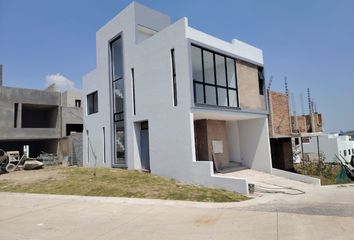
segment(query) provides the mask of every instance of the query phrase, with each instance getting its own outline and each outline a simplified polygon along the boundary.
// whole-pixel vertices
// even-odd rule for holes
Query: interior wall
[[[227,167],[230,161],[229,150],[229,146],[226,127],[226,121],[214,120],[208,120],[204,119],[195,121],[196,152],[196,156],[198,161],[211,161],[214,159],[217,165],[216,167],[221,169]],[[213,141],[222,141],[223,153],[213,153]]]
[[[242,163],[248,167],[255,170],[271,173],[272,164],[271,161],[270,146],[268,128],[267,118],[261,118],[257,119],[243,120],[239,121],[240,143],[241,155]]]
[[[209,155],[209,159],[213,159],[214,156],[214,161],[217,163],[220,168],[224,168],[228,166],[229,164],[229,149],[227,136],[226,131],[226,121],[214,120],[207,120],[207,130]],[[213,155],[213,147],[212,142],[214,141],[221,141],[223,146],[223,153],[214,153]]]
[[[242,162],[241,157],[240,143],[240,139],[239,126],[238,121],[227,121],[226,123],[226,127],[227,135],[229,146],[229,153],[230,161],[235,162]]]

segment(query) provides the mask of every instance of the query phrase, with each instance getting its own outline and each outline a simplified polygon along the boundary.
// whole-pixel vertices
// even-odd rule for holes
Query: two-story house
[[[268,131],[266,95],[264,88],[263,55],[261,50],[235,39],[230,42],[224,41],[190,27],[186,17],[171,24],[170,17],[151,9],[133,2],[99,30],[96,34],[97,67],[83,78],[83,86],[86,97],[86,110],[84,114],[84,166],[117,167],[150,171],[155,174],[183,181],[207,186],[223,188],[248,194],[247,179],[223,177],[214,173],[245,167],[271,174],[272,168]]]

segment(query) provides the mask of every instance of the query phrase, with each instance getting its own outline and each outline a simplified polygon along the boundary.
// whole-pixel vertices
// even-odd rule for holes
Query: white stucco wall
[[[190,46],[191,40],[204,45],[211,45],[219,51],[223,52],[231,51],[231,55],[259,64],[263,64],[262,52],[255,48],[248,54],[244,45],[241,50],[234,44],[223,41],[189,28],[187,19],[183,18],[171,25],[169,17],[136,3],[132,3],[97,32],[96,37],[96,45],[97,65],[95,70],[85,76],[83,80],[84,96],[98,90],[98,113],[88,115],[85,107],[84,158],[84,165],[111,167],[114,156],[114,138],[112,96],[112,86],[110,72],[109,42],[120,34],[123,41],[124,95],[125,139],[125,156],[128,169],[140,169],[140,122],[148,121],[149,127],[150,167],[152,173],[182,181],[227,189],[248,194],[247,179],[225,178],[213,175],[212,162],[196,162],[195,155],[193,104],[193,91]],[[264,112],[260,114],[261,119],[252,120],[248,123],[228,124],[228,128],[233,129],[236,134],[229,139],[238,146],[233,153],[236,159],[247,159],[250,167],[270,173],[271,165],[269,143],[266,116]],[[175,49],[175,63],[177,75],[177,97],[178,105],[174,107],[173,100],[171,49]],[[134,68],[136,114],[134,115],[131,68]],[[140,34],[137,25],[153,29],[157,33],[147,34]],[[245,147],[237,143],[239,138],[246,139]],[[102,138],[102,127],[105,127],[105,142]],[[87,133],[88,129],[91,146],[88,148]],[[248,144],[254,145],[255,139],[259,139],[257,144],[251,148]],[[107,153],[103,152],[103,142]],[[106,164],[102,161],[106,155]],[[93,155],[98,156],[96,161]],[[255,154],[250,153],[255,150]]]
[[[268,125],[267,118],[258,118],[260,119],[243,120],[239,121],[240,145],[241,153],[241,157],[242,163],[252,169],[269,173],[271,173],[272,165],[271,161],[270,148]]]
[[[327,134],[319,136],[319,146],[320,152],[324,154],[325,158],[325,162],[336,162],[337,160],[338,159],[334,156],[337,155],[341,155],[345,158],[347,162],[350,162],[351,158],[352,154],[353,155],[352,151],[354,147],[354,141],[350,141],[349,136],[338,136],[338,134]],[[311,137],[310,139],[310,143],[304,143],[303,146],[304,153],[316,153],[317,155],[317,138],[315,137]],[[344,156],[344,150],[348,151],[346,156]],[[350,155],[348,150],[350,150]]]

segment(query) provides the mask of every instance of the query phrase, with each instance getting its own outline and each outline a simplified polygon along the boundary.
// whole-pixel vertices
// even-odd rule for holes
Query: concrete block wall
[[[266,111],[266,105],[265,94],[261,96],[259,92],[258,71],[258,66],[241,60],[237,60],[236,63],[238,90],[240,104],[240,108],[243,109],[261,110]]]

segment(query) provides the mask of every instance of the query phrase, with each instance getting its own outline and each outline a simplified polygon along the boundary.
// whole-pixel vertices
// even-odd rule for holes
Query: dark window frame
[[[132,84],[133,104],[133,114],[136,115],[136,103],[135,88],[135,75],[134,68],[131,68],[131,74]]]
[[[177,90],[176,73],[175,56],[175,49],[171,49],[171,56],[172,72],[172,79],[173,95],[173,100],[174,106],[177,106],[178,103],[177,98]]]
[[[93,114],[98,113],[98,91],[95,91],[87,95],[87,115],[89,115]],[[92,98],[92,111],[91,113],[90,108],[89,99]],[[95,97],[96,95],[96,99]]]
[[[264,95],[265,82],[264,73],[264,69],[263,67],[259,67],[258,65],[258,79],[259,91],[259,95],[263,95],[262,96]]]
[[[110,61],[111,74],[112,88],[112,94],[113,110],[112,108],[113,116],[114,140],[115,141],[116,141],[117,127],[116,125],[120,122],[123,122],[123,126],[120,131],[124,132],[123,133],[124,141],[124,148],[125,146],[126,132],[124,126],[124,90],[125,92],[124,83],[124,59],[122,55],[122,73],[120,77],[116,78],[114,73],[114,58],[112,54],[113,51],[112,46],[114,42],[120,39],[121,39],[122,48],[123,50],[123,41],[122,34],[119,34],[119,35],[115,37],[111,40],[109,41]],[[115,88],[115,84],[119,82],[117,81],[122,81],[123,85],[123,102],[122,111],[116,112],[116,102],[114,90]],[[126,162],[125,153],[126,153],[125,149],[123,152],[118,152],[116,146],[116,142],[115,142],[114,143],[114,150],[115,156],[112,162],[112,166],[115,167],[125,167],[127,163]],[[125,163],[118,163],[119,161],[123,161]]]
[[[191,47],[195,47],[201,49],[202,76],[203,82],[193,79],[193,83],[194,103],[197,105],[210,106],[222,108],[240,109],[238,84],[236,64],[237,59],[233,57],[214,51],[196,44],[191,43]],[[214,84],[208,83],[205,80],[204,57],[204,51],[212,52],[213,56],[213,60],[214,80]],[[225,74],[226,82],[226,86],[220,85],[218,82],[217,77],[215,56],[218,55],[224,58]],[[229,86],[229,78],[228,73],[227,58],[232,59],[234,63],[235,84],[236,88]],[[216,105],[207,104],[206,101],[206,89],[205,91],[206,86],[216,87],[215,88]],[[219,98],[218,89],[225,89],[227,94],[227,106],[219,105]],[[198,103],[197,101],[196,88],[196,84],[201,84],[203,87],[203,94],[204,99],[203,103]],[[230,100],[229,91],[236,91],[237,106],[230,106]]]

